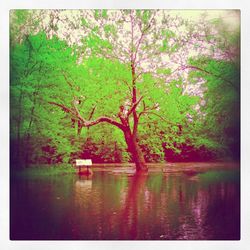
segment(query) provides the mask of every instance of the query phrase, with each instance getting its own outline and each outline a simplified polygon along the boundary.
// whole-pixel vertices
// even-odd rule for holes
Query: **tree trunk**
[[[132,135],[131,131],[129,130],[125,130],[124,133],[125,140],[127,144],[128,148],[128,150],[132,158],[132,159],[136,166],[136,171],[139,172],[147,172],[148,170],[148,166],[147,168],[146,163],[141,149],[137,141],[137,139],[135,135]]]

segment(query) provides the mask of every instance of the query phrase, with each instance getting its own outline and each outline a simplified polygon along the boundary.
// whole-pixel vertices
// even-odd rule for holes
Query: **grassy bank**
[[[33,165],[27,168],[26,168],[19,170],[15,170],[11,173],[15,176],[23,176],[27,177],[40,176],[45,176],[62,175],[75,173],[77,171],[69,164],[62,164],[58,165]]]

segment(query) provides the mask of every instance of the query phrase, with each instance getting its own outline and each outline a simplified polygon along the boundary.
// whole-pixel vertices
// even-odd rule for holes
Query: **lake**
[[[150,165],[148,175],[134,175],[132,167],[112,166],[97,166],[93,168],[94,174],[91,178],[83,177],[73,174],[59,176],[37,177],[12,177],[11,183],[10,236],[11,240],[240,240],[240,173],[238,164],[206,163],[187,163],[180,164]]]

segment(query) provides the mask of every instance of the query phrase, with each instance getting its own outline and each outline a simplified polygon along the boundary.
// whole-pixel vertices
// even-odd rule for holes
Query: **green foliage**
[[[43,145],[50,141],[51,147],[56,147],[59,155],[61,151],[65,152],[65,148],[67,149],[68,140],[64,139],[59,131],[64,129],[63,124],[57,123],[65,116],[64,112],[51,110],[51,105],[48,105],[47,98],[51,95],[55,97],[55,93],[50,93],[54,86],[60,86],[61,93],[57,93],[57,97],[62,99],[67,98],[68,89],[65,86],[65,81],[61,75],[61,73],[66,67],[68,71],[72,68],[72,64],[75,59],[71,49],[65,46],[65,42],[60,42],[57,38],[53,37],[49,41],[44,33],[40,33],[35,36],[27,36],[25,40],[22,44],[17,44],[11,51],[11,124],[11,138],[22,138],[22,143],[27,143],[33,146],[26,152],[22,150],[22,145],[18,145],[21,155],[28,155],[30,162],[34,157],[38,158],[42,154],[41,149]],[[35,144],[33,139],[31,144],[31,138],[41,138]]]
[[[171,75],[172,71],[170,68],[166,68],[168,69],[157,69],[157,72],[158,74]]]
[[[99,39],[101,38],[95,34],[95,30],[93,30],[93,32],[88,36],[84,39],[82,41],[86,47],[91,49],[97,53],[103,49],[103,48],[112,49],[112,44],[106,40]],[[114,26],[105,26],[105,31],[108,32],[114,32],[115,30],[111,28]]]

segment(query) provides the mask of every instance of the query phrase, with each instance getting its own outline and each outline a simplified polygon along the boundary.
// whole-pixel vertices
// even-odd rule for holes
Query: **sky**
[[[223,20],[231,26],[236,27],[239,25],[240,21],[240,10],[231,10],[227,9],[223,10],[219,10],[213,9],[215,10],[171,10],[170,12],[173,14],[177,14],[190,20],[196,20],[198,21],[201,15],[205,13],[206,15],[208,20],[211,20],[217,18],[223,18]]]

